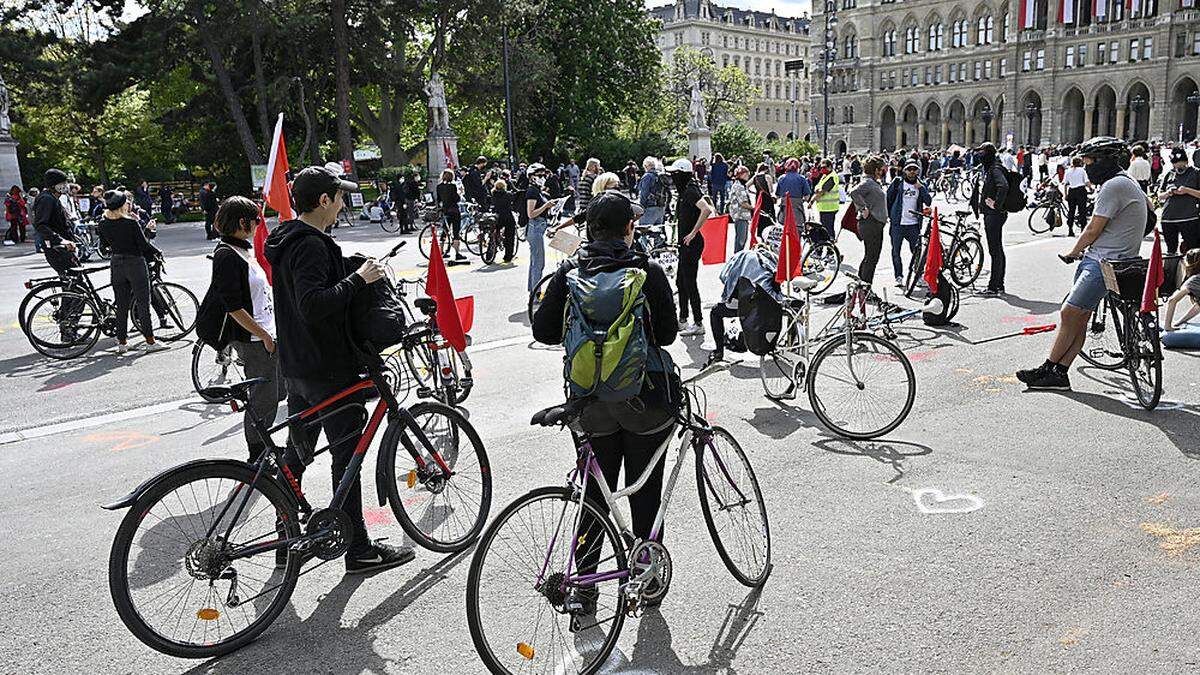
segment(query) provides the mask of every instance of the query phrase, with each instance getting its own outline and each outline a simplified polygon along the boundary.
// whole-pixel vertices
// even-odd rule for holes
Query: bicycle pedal
[[[428,387],[421,386],[417,388],[417,396],[421,398],[428,398],[432,397],[432,390]]]

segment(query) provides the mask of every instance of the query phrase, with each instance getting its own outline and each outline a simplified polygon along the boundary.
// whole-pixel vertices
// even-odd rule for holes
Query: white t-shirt
[[[919,223],[918,217],[912,214],[918,207],[919,190],[917,185],[902,180],[902,204],[901,225],[908,225]]]
[[[1073,166],[1066,169],[1063,182],[1069,188],[1085,187],[1087,183],[1087,175],[1084,167],[1075,167]]]
[[[275,339],[276,335],[272,289],[263,270],[252,251],[243,251],[239,249],[239,253],[248,264],[248,279],[253,310],[252,314],[255,321]],[[255,341],[260,339],[253,335],[250,340]]]
[[[1149,181],[1151,178],[1151,164],[1147,159],[1139,157],[1132,160],[1127,171],[1128,175],[1136,181]]]

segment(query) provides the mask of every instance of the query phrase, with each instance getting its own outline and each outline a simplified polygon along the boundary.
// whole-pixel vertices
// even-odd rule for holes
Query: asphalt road
[[[1067,247],[1065,238],[1033,237],[1016,217],[1008,227],[1010,295],[1003,299],[963,298],[959,330],[907,327],[900,339],[918,374],[918,398],[909,419],[885,441],[853,442],[832,437],[801,401],[782,406],[764,399],[755,368],[738,367],[705,381],[711,415],[737,437],[752,459],[769,504],[775,571],[762,591],[749,593],[725,572],[703,526],[691,471],[685,471],[668,521],[675,579],[663,607],[628,623],[607,673],[969,671],[1192,671],[1198,664],[1193,586],[1200,557],[1200,501],[1196,494],[1200,365],[1193,354],[1166,355],[1164,404],[1154,413],[1135,408],[1126,378],[1094,369],[1075,368],[1072,393],[1027,393],[1011,375],[1017,368],[1042,362],[1051,338],[1046,334],[973,346],[968,342],[1053,321],[1072,274],[1054,255]],[[45,268],[40,259],[0,249],[0,433],[0,536],[6,556],[0,594],[0,647],[9,673],[482,672],[465,625],[464,590],[469,558],[419,551],[413,564],[369,578],[344,577],[336,562],[302,578],[290,608],[255,644],[220,660],[190,663],[156,654],[129,635],[113,609],[107,587],[108,551],[122,516],[98,508],[164,468],[198,457],[243,455],[238,418],[225,408],[189,402],[189,342],[160,354],[121,358],[105,348],[73,362],[51,362],[34,353],[13,323],[23,280]],[[567,434],[527,426],[532,412],[561,400],[561,352],[525,342],[525,256],[514,266],[451,268],[455,292],[476,297],[474,345],[475,389],[465,404],[487,447],[496,481],[492,513],[533,486],[561,484],[573,460]],[[202,294],[208,278],[207,245],[197,225],[165,227],[158,240],[168,254],[168,276]],[[383,252],[393,238],[370,225],[336,232],[346,251]],[[371,507],[367,513],[375,536],[404,537],[388,512]],[[704,361],[697,337],[671,347],[685,370]],[[423,262],[411,245],[394,266],[405,277],[422,273]],[[707,305],[718,295],[717,266],[702,270],[701,291]],[[848,263],[857,265],[862,249],[847,236],[840,241]],[[328,499],[328,480],[309,480],[312,502]],[[891,278],[886,244],[877,284]],[[38,437],[15,441],[12,431]]]

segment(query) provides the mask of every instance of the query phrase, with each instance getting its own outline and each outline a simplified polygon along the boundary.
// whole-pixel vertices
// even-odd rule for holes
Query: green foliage
[[[795,140],[791,141],[784,140],[769,144],[768,149],[772,156],[778,159],[786,157],[801,157],[808,156],[814,158],[820,156],[820,147],[811,142],[803,140]]]
[[[676,121],[680,127],[686,126],[687,110],[693,81],[698,81],[707,117],[707,127],[712,128],[721,122],[743,121],[747,119],[749,106],[756,94],[748,76],[741,70],[732,66],[719,67],[713,58],[694,48],[683,46],[674,51],[671,66],[666,79],[665,95],[672,101]]]
[[[712,135],[712,146],[714,152],[723,154],[726,158],[741,157],[750,161],[757,160],[767,146],[765,139],[759,132],[741,123],[725,123],[718,126]]]

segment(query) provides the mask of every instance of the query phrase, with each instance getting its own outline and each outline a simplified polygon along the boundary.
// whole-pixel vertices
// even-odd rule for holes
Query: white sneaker
[[[128,344],[120,344],[120,343],[116,345],[116,354],[124,354],[128,352],[129,348]]]
[[[706,337],[701,345],[701,349],[705,351],[711,352],[715,350],[716,348],[715,340],[710,337]]]
[[[10,240],[4,240],[3,245],[3,246],[7,247],[16,245],[14,244],[16,243]]]
[[[902,289],[905,285],[905,281],[903,277],[897,276],[895,279],[895,286]]]
[[[134,347],[139,351],[147,353],[154,353],[168,350],[171,348],[162,342],[148,343],[143,342]]]
[[[704,335],[705,331],[702,325],[698,323],[693,323],[681,329],[678,333],[682,336],[687,336]]]

